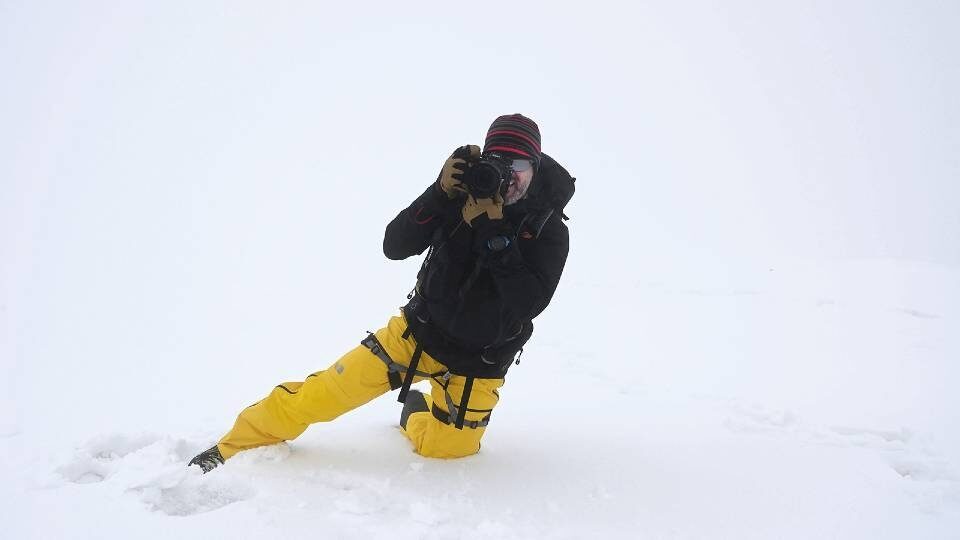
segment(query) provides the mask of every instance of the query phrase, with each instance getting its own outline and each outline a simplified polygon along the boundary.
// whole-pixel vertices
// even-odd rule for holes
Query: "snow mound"
[[[78,484],[104,484],[107,490],[136,497],[151,510],[174,516],[184,516],[216,510],[230,504],[251,498],[256,493],[247,483],[225,476],[213,476],[204,479],[198,468],[185,466],[191,457],[202,449],[202,445],[183,439],[146,434],[136,435],[110,434],[96,437],[81,447],[67,463],[57,467],[56,472],[66,481]],[[271,459],[281,452],[272,447],[259,452]],[[256,461],[257,456],[244,456],[240,461]]]

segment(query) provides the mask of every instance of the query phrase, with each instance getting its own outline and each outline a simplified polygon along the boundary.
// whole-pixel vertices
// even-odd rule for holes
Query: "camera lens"
[[[475,164],[470,170],[466,183],[468,189],[473,196],[477,198],[492,198],[497,192],[508,176],[508,166],[500,161],[496,159],[484,157]]]
[[[501,176],[499,171],[488,163],[481,162],[475,167],[472,184],[469,189],[473,195],[478,198],[491,198],[495,194],[499,187],[501,180]]]

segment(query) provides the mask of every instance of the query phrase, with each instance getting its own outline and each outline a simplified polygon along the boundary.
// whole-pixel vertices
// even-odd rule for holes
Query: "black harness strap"
[[[369,349],[376,356],[385,363],[391,390],[395,390],[402,387],[404,379],[401,374],[409,371],[407,367],[392,360],[373,333],[369,333],[368,337],[361,341],[361,344]],[[417,372],[414,367],[415,374],[427,378],[436,378],[443,373],[435,373]]]
[[[455,419],[451,418],[450,413],[441,409],[434,404],[430,410],[435,419],[443,423],[448,425],[455,422]],[[480,420],[470,421],[465,421],[463,427],[467,427],[472,429],[476,429],[481,427],[485,427],[490,423],[491,414],[488,414]]]
[[[416,345],[414,352],[400,388],[398,399],[399,403],[405,403],[408,394],[413,381],[420,358],[422,354],[422,347],[419,341]]]
[[[433,416],[447,425],[452,423],[457,429],[485,427],[489,423],[490,413],[481,419],[467,422],[465,418],[467,412],[490,412],[489,409],[480,410],[468,408],[475,377],[465,377],[464,386],[459,406],[454,403],[448,389],[450,379],[453,374],[449,371],[434,373],[428,373],[416,371],[423,353],[422,345],[417,341],[408,367],[396,362],[387,354],[385,349],[373,333],[368,333],[368,337],[361,341],[362,345],[366,347],[386,365],[391,390],[400,389],[398,402],[405,403],[414,379],[418,375],[426,378],[430,378],[442,385],[444,392],[449,412],[445,412],[436,407],[432,408]],[[408,325],[403,334],[403,338],[407,339],[411,334],[411,327]],[[421,318],[417,317],[418,322],[425,323]]]
[[[402,387],[403,381],[398,371],[392,371],[388,370],[388,379],[390,386],[391,391]]]
[[[456,419],[455,427],[458,429],[462,429],[465,421],[465,417],[474,380],[474,377],[466,377],[462,396]]]

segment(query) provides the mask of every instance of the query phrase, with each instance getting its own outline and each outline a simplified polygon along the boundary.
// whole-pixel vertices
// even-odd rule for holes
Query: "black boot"
[[[224,463],[224,459],[216,445],[202,452],[196,456],[189,462],[188,466],[193,465],[198,465],[202,470],[204,474]]]
[[[409,416],[414,413],[421,412],[426,412],[430,410],[423,394],[417,390],[410,390],[406,398],[401,414],[400,423],[401,427],[405,429]]]

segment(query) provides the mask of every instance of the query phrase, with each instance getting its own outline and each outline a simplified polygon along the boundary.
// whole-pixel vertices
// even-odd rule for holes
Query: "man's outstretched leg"
[[[349,352],[327,369],[310,375],[303,382],[289,382],[276,386],[267,397],[242,411],[231,430],[221,438],[217,445],[195,457],[190,463],[198,465],[206,472],[243,450],[296,438],[312,423],[330,421],[390,390],[390,384],[386,365],[366,347],[361,345]],[[376,333],[377,338],[389,355],[399,363],[408,364],[413,348],[412,340],[403,340],[402,335],[406,325],[401,317],[393,317],[387,326]]]

